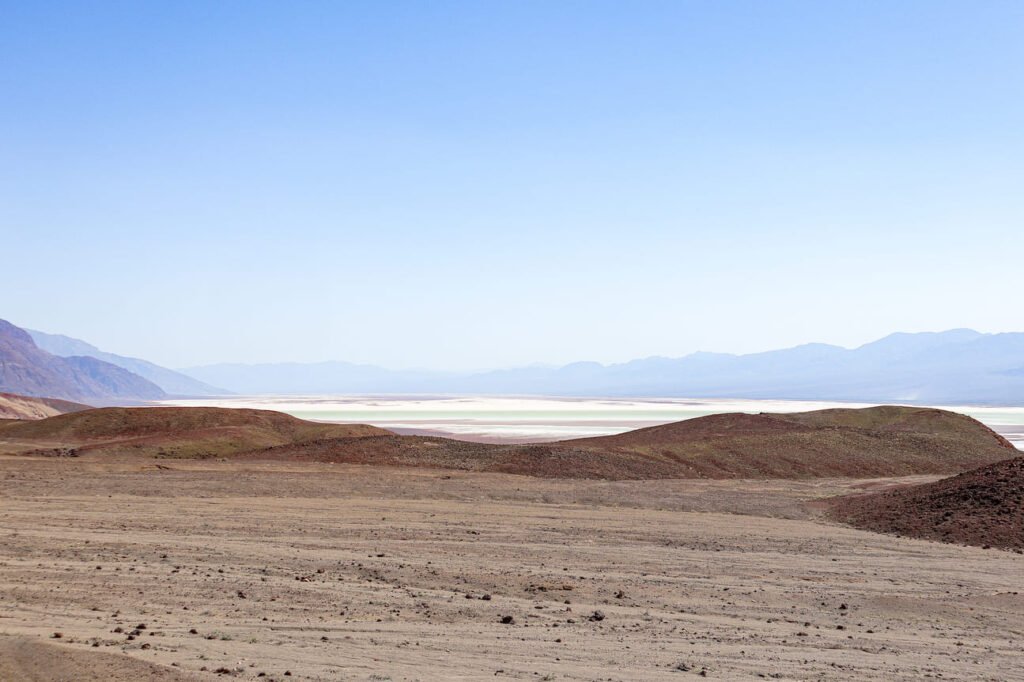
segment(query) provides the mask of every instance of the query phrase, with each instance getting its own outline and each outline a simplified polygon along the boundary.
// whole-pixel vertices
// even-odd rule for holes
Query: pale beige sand
[[[80,650],[76,648],[47,643],[31,637],[0,635],[0,680],[7,682],[107,682],[111,680],[153,680],[165,682],[192,682],[203,678],[176,669],[138,660],[134,657],[116,653]]]
[[[170,674],[222,680],[212,671],[226,667],[236,679],[317,680],[693,680],[703,670],[710,679],[915,680],[930,677],[963,680],[1024,680],[1024,556],[889,537],[816,522],[802,502],[854,488],[857,482],[552,481],[510,476],[346,466],[199,462],[125,463],[0,458],[0,632],[46,646],[25,658],[45,670],[36,680],[64,679],[45,669],[95,665],[101,651],[126,663],[108,668],[108,680],[146,679],[130,662],[157,664]],[[147,626],[132,642],[125,637],[140,622]]]

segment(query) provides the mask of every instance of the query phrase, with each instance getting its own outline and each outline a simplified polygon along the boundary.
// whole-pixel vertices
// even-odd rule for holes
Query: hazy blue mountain
[[[67,336],[25,329],[38,347],[54,355],[67,358],[74,356],[95,358],[128,370],[146,379],[160,387],[167,394],[182,396],[207,396],[228,394],[229,391],[212,386],[185,375],[144,360],[105,352],[87,342]]]
[[[983,334],[965,328],[936,333],[894,334],[852,350],[827,344],[808,344],[787,349],[744,355],[700,352],[678,358],[655,357],[608,365],[582,361],[561,367],[533,367],[472,373],[401,371],[340,362],[251,365],[215,365],[181,370],[208,383],[222,385],[240,393],[429,393],[514,394],[627,397],[631,396],[769,398],[840,400],[884,402],[1024,404],[1024,333]]]
[[[284,393],[291,394],[436,392],[437,382],[449,375],[438,373],[390,370],[373,366],[334,361],[315,363],[274,363],[250,365],[230,363],[188,368],[180,371],[201,381],[227,386],[234,392],[244,394]]]
[[[96,358],[85,356],[60,357],[38,347],[27,332],[4,320],[0,320],[0,391],[21,395],[87,402],[91,404],[158,399],[165,397],[165,393],[159,386],[128,370]]]

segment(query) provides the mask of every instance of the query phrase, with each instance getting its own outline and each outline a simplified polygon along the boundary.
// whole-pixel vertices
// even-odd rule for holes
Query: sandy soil
[[[924,477],[894,481],[560,481],[502,475],[335,465],[163,461],[146,463],[5,458],[0,467],[0,679],[59,680],[217,679],[330,680],[638,680],[723,679],[892,680],[897,679],[1024,680],[1024,557],[1016,554],[877,535],[819,521],[811,500],[856,489],[931,479]]]

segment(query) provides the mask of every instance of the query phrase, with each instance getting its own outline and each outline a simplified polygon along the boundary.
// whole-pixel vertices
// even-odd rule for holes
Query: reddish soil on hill
[[[99,408],[32,421],[0,423],[0,451],[69,454],[74,456],[124,454],[147,456],[191,458],[223,457],[244,451],[321,438],[352,437],[389,434],[386,430],[366,425],[326,424],[305,421],[282,413],[264,410],[199,407],[149,407],[145,408]]]
[[[128,455],[170,458],[242,457],[248,459],[335,462],[509,473],[548,478],[610,479],[706,478],[790,479],[832,477],[870,477],[957,473],[1007,458],[1016,451],[1011,444],[980,423],[962,415],[938,410],[901,407],[885,407],[856,410],[829,410],[797,414],[727,414],[705,417],[606,437],[537,444],[486,444],[436,437],[400,436],[372,426],[312,423],[272,411],[213,408],[103,408],[31,422],[0,424],[0,451],[64,456]]]
[[[307,461],[413,467],[516,474],[545,478],[604,479],[630,480],[680,477],[676,466],[638,455],[586,451],[552,444],[514,445],[498,445],[463,441],[437,437],[387,435],[349,438],[329,438],[254,450],[237,456],[245,459],[264,460]]]
[[[526,445],[472,443],[437,437],[387,435],[367,438],[334,438],[311,440],[243,453],[246,458],[425,467],[520,474],[548,478],[606,479],[874,477],[958,472],[1004,459],[1016,449],[1007,441],[974,419],[941,410],[898,407],[886,407],[857,410],[829,410],[790,415],[721,414],[605,437]]]
[[[970,545],[1024,550],[1024,457],[1017,457],[935,482],[911,487],[901,487],[870,494],[837,498],[830,503],[829,515],[833,518],[856,527],[877,532]]]
[[[684,477],[731,478],[878,477],[923,474],[952,474],[1005,459],[1017,451],[1009,441],[974,419],[961,414],[930,408],[884,406],[860,409],[834,409],[788,414],[720,414],[632,431],[613,436],[562,441],[559,446],[643,456],[656,461],[673,463]]]

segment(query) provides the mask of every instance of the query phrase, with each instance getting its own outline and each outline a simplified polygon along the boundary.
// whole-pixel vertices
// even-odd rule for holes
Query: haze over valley
[[[73,337],[28,330],[37,348],[60,358],[88,357],[124,368],[155,384],[167,394],[179,397],[282,394],[431,394],[780,399],[918,403],[1024,405],[1024,333],[983,334],[966,328],[941,332],[897,333],[853,349],[814,343],[792,348],[746,355],[702,352],[677,358],[657,357],[610,365],[583,361],[560,367],[531,367],[470,373],[439,370],[394,370],[345,362],[208,365],[172,371],[141,359],[114,355]],[[126,393],[121,397],[155,397]],[[7,388],[20,389],[9,379]]]

